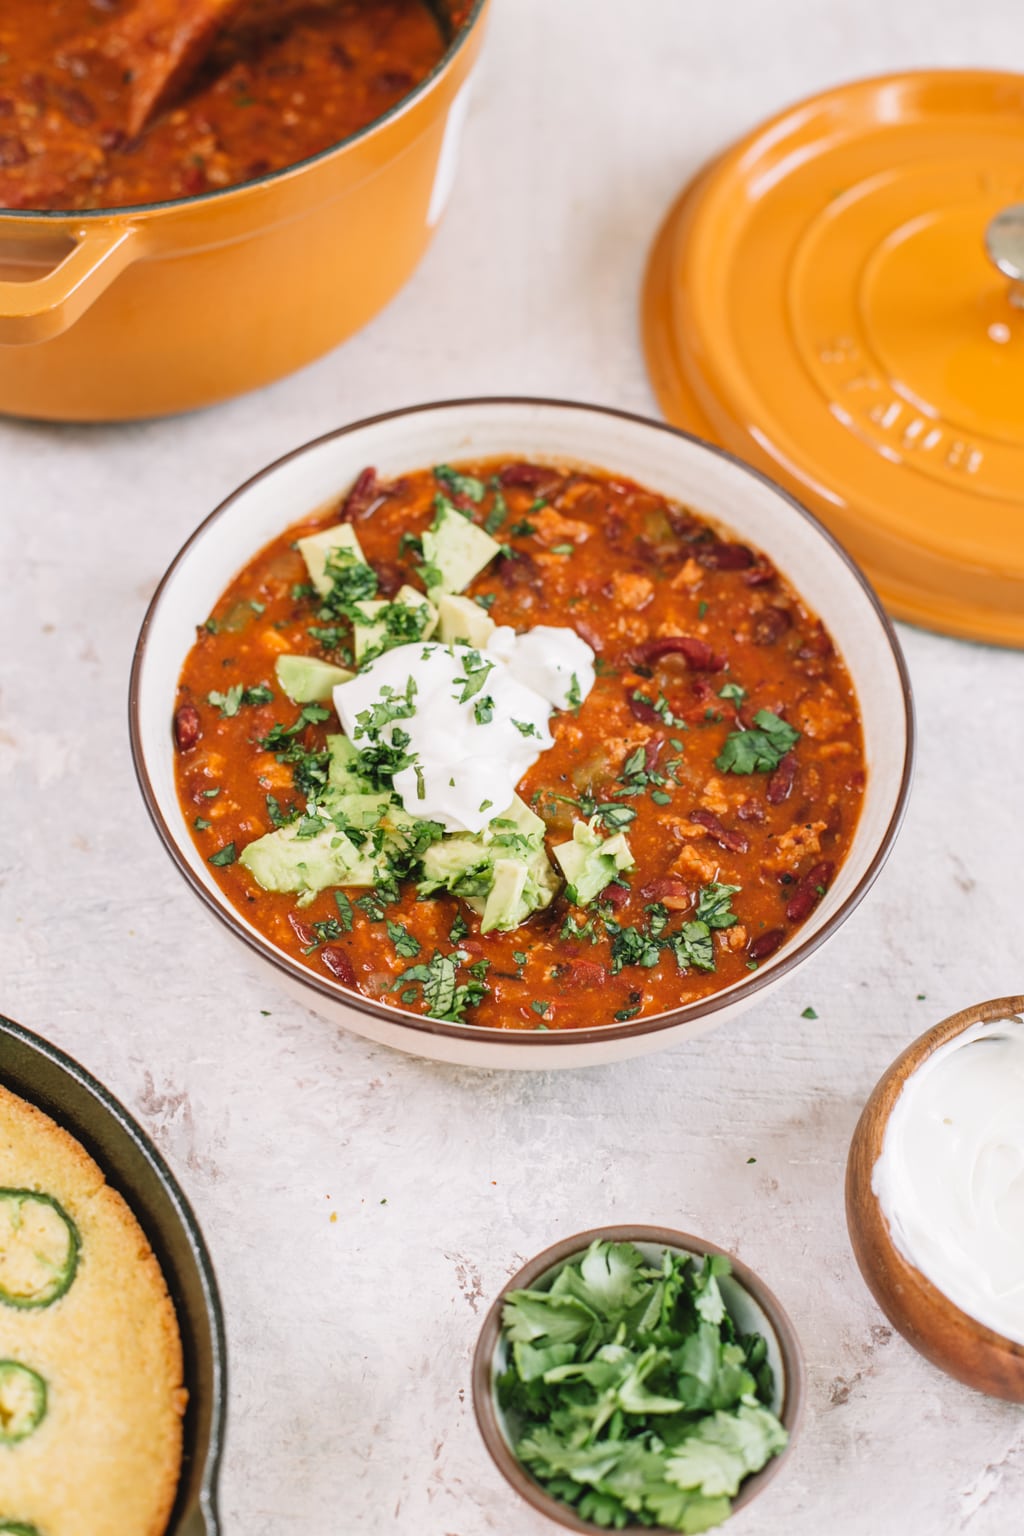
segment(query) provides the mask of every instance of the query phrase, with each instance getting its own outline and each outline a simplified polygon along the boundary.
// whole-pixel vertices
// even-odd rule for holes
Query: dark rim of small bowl
[[[632,1038],[710,1016],[784,976],[831,937],[862,900],[885,863],[905,815],[914,764],[915,726],[911,686],[905,660],[893,626],[866,577],[835,537],[792,495],[735,455],[688,432],[622,409],[561,399],[523,396],[482,396],[430,402],[380,413],[324,434],[281,456],[239,486],[198,525],[174,558],[157,587],[143,621],[132,662],[129,695],[129,735],[134,768],[148,813],[171,859],[209,911],[261,958],[333,1003],[342,1002],[384,1022],[428,1034],[526,1047],[541,1044],[546,1050]],[[266,940],[244,929],[233,910],[217,899],[195,876],[159,809],[146,764],[139,725],[140,681],[150,628],[170,578],[208,528],[253,486],[296,458],[326,443],[384,422],[441,410],[474,409],[482,406],[519,407],[589,412],[633,423],[651,431],[680,438],[725,461],[773,491],[804,519],[852,574],[873,609],[897,669],[904,701],[905,752],[899,788],[891,817],[870,864],[851,893],[814,936],[797,942],[776,965],[750,973],[747,979],[708,998],[632,1022],[612,1023],[580,1029],[537,1031],[445,1022],[391,1008],[320,976],[277,952]]]
[[[366,125],[320,151],[292,164],[249,180],[185,197],[156,202],[83,209],[17,209],[0,206],[0,221],[8,219],[24,222],[38,219],[50,222],[71,221],[84,224],[127,215],[151,214],[201,205],[266,186],[294,175],[348,148],[404,113],[429,92],[455,59],[475,27],[490,0],[476,0],[462,25],[453,31],[451,39],[437,63],[417,85],[390,108]]]
[[[570,1507],[548,1494],[530,1475],[516,1457],[500,1425],[494,1397],[494,1357],[501,1338],[501,1311],[509,1291],[530,1288],[556,1267],[584,1251],[595,1240],[645,1244],[702,1255],[720,1255],[729,1259],[734,1280],[760,1305],[778,1341],[784,1369],[783,1393],[778,1415],[789,1435],[789,1445],[759,1472],[745,1479],[731,1502],[733,1514],[751,1502],[774,1477],[788,1457],[802,1421],[806,1384],[802,1351],[796,1331],[782,1305],[756,1273],[724,1249],[691,1234],[655,1226],[616,1225],[583,1232],[561,1240],[536,1256],[503,1286],[484,1319],[472,1363],[472,1398],[477,1425],[489,1455],[509,1485],[534,1508],[568,1530],[601,1536],[600,1528],[580,1518]],[[621,1536],[674,1536],[660,1527],[629,1526]]]
[[[226,1426],[227,1388],[227,1351],[225,1325],[219,1290],[206,1243],[193,1211],[173,1172],[146,1133],[110,1091],[81,1065],[57,1047],[5,1016],[0,1014],[0,1034],[16,1039],[63,1071],[91,1095],[111,1119],[118,1124],[150,1166],[169,1197],[185,1233],[200,1276],[210,1332],[213,1363],[213,1388],[210,1417],[210,1433],[199,1486],[204,1519],[209,1522],[209,1536],[215,1536],[220,1527],[217,1495]]]

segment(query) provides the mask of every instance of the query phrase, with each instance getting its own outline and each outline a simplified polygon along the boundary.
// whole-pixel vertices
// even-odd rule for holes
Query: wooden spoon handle
[[[154,114],[178,92],[200,65],[225,24],[247,0],[137,0],[131,8],[112,21],[103,36],[102,50],[130,75],[127,124],[129,134],[134,138],[143,130]]]

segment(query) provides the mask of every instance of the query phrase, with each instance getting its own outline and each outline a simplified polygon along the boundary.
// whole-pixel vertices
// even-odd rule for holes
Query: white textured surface
[[[53,1039],[102,1077],[158,1139],[196,1205],[218,1266],[228,1317],[233,1392],[223,1502],[229,1534],[539,1536],[549,1529],[504,1488],[479,1446],[467,1397],[469,1357],[485,1302],[518,1262],[565,1232],[614,1220],[663,1221],[732,1247],[776,1288],[803,1338],[810,1375],[810,1413],[790,1468],[730,1530],[737,1536],[951,1536],[1016,1536],[1024,1491],[1024,1415],[951,1384],[890,1335],[854,1269],[841,1213],[844,1153],[862,1101],[885,1064],[921,1028],[964,1004],[1024,987],[1020,949],[1024,658],[903,631],[918,698],[921,747],[916,793],[899,847],[868,902],[794,983],[731,1028],[660,1056],[572,1076],[486,1076],[403,1059],[343,1036],[255,980],[191,901],[150,831],[132,780],[124,726],[129,654],[147,599],[170,556],[209,507],[256,467],[315,433],[368,412],[443,394],[533,390],[652,410],[636,334],[636,297],[647,242],[682,179],[730,137],[795,96],[855,74],[926,64],[1004,64],[1020,57],[1020,10],[1013,0],[986,0],[967,14],[960,1],[685,5],[682,0],[499,0],[449,215],[425,264],[404,295],[359,339],[298,377],[220,410],[168,423],[101,431],[0,424],[0,953],[2,1010]]]

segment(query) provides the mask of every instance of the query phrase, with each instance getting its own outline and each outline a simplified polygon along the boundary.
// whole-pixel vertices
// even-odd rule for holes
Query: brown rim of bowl
[[[633,1038],[664,1029],[680,1022],[708,1018],[734,1001],[739,991],[748,996],[784,976],[828,939],[861,902],[886,861],[906,812],[915,755],[915,723],[910,679],[896,632],[866,577],[840,543],[800,502],[768,477],[730,452],[676,427],[616,408],[555,398],[520,396],[480,396],[437,401],[383,412],[329,432],[286,453],[249,478],[218,505],[191,534],[166,570],[147,608],[133,657],[129,694],[129,736],[134,769],[148,813],[170,857],[200,900],[227,928],[261,958],[330,1001],[343,1002],[375,1018],[424,1033],[465,1040],[487,1040],[523,1048],[543,1043],[545,1049]],[[590,412],[640,425],[649,430],[680,438],[729,463],[776,493],[814,529],[856,580],[873,609],[887,641],[902,685],[906,742],[900,785],[892,815],[872,860],[853,891],[813,937],[799,941],[779,963],[697,1003],[625,1023],[613,1023],[581,1029],[538,1031],[444,1022],[390,1008],[327,979],[287,958],[261,937],[244,930],[234,911],[221,904],[194,875],[158,807],[144,758],[139,727],[139,685],[149,630],[168,581],[207,528],[255,485],[292,460],[321,445],[384,422],[436,411],[483,406],[514,406]]]
[[[988,1350],[1005,1353],[1024,1360],[1024,1347],[962,1311],[956,1304],[903,1255],[892,1237],[889,1223],[872,1188],[872,1177],[892,1110],[908,1078],[941,1047],[976,1023],[994,1023],[1007,1018],[1024,1018],[1024,995],[1014,995],[976,1004],[955,1013],[922,1033],[896,1058],[879,1079],[866,1102],[851,1139],[845,1177],[845,1203],[847,1226],[854,1255],[867,1287],[879,1301],[872,1277],[874,1272],[858,1236],[862,1227],[870,1227],[874,1239],[870,1249],[877,1262],[880,1243],[887,1244],[887,1256],[902,1288],[909,1294],[917,1293],[930,1312],[947,1312],[958,1333],[975,1339]],[[890,1317],[901,1334],[903,1329]],[[856,1209],[860,1203],[864,1216]]]
[[[585,1250],[595,1240],[647,1244],[703,1255],[720,1255],[729,1259],[734,1280],[761,1306],[777,1338],[785,1372],[779,1416],[790,1437],[788,1446],[761,1470],[745,1479],[731,1503],[734,1514],[746,1505],[773,1479],[788,1456],[802,1419],[806,1384],[804,1364],[798,1337],[789,1317],[773,1293],[753,1271],[727,1251],[696,1236],[662,1227],[639,1225],[616,1225],[583,1232],[559,1241],[532,1259],[502,1287],[484,1320],[473,1357],[471,1375],[474,1412],[481,1437],[498,1470],[513,1489],[536,1510],[567,1530],[601,1536],[601,1529],[579,1517],[572,1508],[546,1493],[516,1458],[500,1426],[495,1406],[492,1365],[501,1334],[501,1311],[507,1294],[512,1290],[529,1288],[556,1266]],[[621,1536],[674,1536],[660,1527],[628,1526]]]
[[[447,69],[460,51],[489,4],[489,0],[474,0],[463,24],[453,30],[443,54],[426,76],[387,111],[342,139],[303,159],[250,180],[188,196],[156,202],[81,209],[17,209],[0,206],[0,219],[27,221],[37,219],[53,222],[72,220],[84,224],[120,216],[158,213],[166,209],[178,209],[205,204],[274,183],[296,174],[346,149],[402,114],[430,90]],[[436,4],[431,7],[436,14]]]

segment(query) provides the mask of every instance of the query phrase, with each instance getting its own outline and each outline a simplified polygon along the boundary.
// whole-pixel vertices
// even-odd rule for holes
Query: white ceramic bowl
[[[571,403],[525,399],[472,399],[406,409],[354,424],[298,449],[249,480],[203,522],[175,559],[153,598],[142,628],[133,664],[130,699],[131,744],[136,770],[149,812],[166,847],[190,886],[213,914],[304,1003],[350,1030],[411,1053],[449,1062],[488,1067],[545,1068],[599,1064],[655,1050],[724,1022],[776,984],[837,929],[870,887],[895,840],[909,791],[913,750],[913,715],[906,668],[896,637],[865,578],[828,532],[785,491],[727,454],[669,427],[613,410]],[[590,466],[633,479],[705,514],[766,553],[826,624],[851,673],[859,697],[868,765],[868,782],[853,845],[827,894],[791,939],[747,978],[696,1003],[650,1017],[583,1030],[523,1032],[427,1020],[364,997],[312,972],[264,937],[225,899],[193,842],[176,794],[171,721],[178,679],[197,627],[247,560],[284,528],[343,492],[368,463],[388,478],[441,462],[501,456]]]

